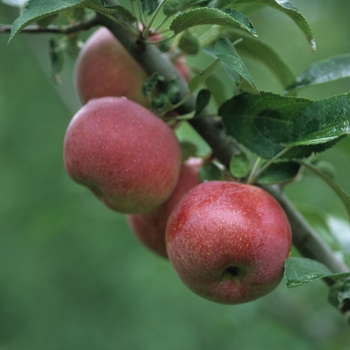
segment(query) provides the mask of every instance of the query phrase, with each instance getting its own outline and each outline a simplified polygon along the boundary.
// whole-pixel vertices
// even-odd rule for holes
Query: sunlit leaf
[[[256,32],[250,21],[242,14],[237,11],[229,9],[222,11],[218,9],[210,8],[197,8],[182,13],[177,16],[172,22],[169,28],[174,31],[175,34],[178,34],[183,31],[189,28],[200,25],[218,25],[235,28],[240,28],[246,31],[252,35],[256,36]]]

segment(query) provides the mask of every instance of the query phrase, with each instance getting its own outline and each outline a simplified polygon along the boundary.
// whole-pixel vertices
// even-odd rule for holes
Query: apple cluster
[[[88,39],[77,60],[74,79],[77,92],[83,105],[69,123],[64,142],[64,162],[67,173],[75,181],[89,188],[96,197],[112,210],[125,214],[130,227],[141,242],[153,252],[170,261],[181,280],[195,293],[212,301],[225,304],[236,304],[251,301],[272,291],[279,283],[282,277],[284,263],[290,251],[292,238],[289,222],[283,210],[274,198],[262,189],[255,186],[239,183],[232,180],[202,182],[199,175],[202,159],[193,157],[182,162],[180,144],[173,129],[150,109],[149,101],[141,92],[148,75],[106,28],[100,28]],[[184,58],[174,64],[183,78],[189,81],[189,71]]]

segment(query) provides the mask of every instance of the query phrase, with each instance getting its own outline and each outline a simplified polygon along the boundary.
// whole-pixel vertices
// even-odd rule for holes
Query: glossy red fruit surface
[[[64,143],[64,161],[67,172],[72,179],[90,188],[104,203],[114,210],[124,213],[137,213],[150,211],[157,207],[167,200],[176,186],[181,164],[181,152],[178,140],[173,132],[162,120],[145,108],[125,98],[110,97],[91,100],[77,112],[68,126]]]
[[[175,270],[183,282],[195,293],[212,301],[225,304],[235,304],[244,303],[263,296],[272,291],[279,283],[283,275],[284,263],[288,256],[291,248],[292,238],[289,222],[283,210],[276,200],[264,190],[254,186],[224,181],[209,181],[195,187],[184,196],[168,220],[166,232],[166,240],[168,256]]]

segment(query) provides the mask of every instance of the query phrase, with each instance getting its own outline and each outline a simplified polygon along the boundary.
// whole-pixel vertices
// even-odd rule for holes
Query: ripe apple
[[[147,97],[142,94],[142,86],[147,78],[147,74],[109,30],[102,26],[89,37],[79,55],[76,62],[74,79],[77,92],[83,105],[90,99],[109,96],[115,96],[119,97],[124,96],[148,108],[149,104]]]
[[[166,242],[169,259],[180,278],[193,292],[209,300],[224,304],[238,304],[247,302],[263,296],[272,291],[279,283],[283,274],[284,263],[290,252],[292,237],[289,222],[283,210],[276,200],[265,191],[255,186],[225,181],[210,181],[201,184],[189,191],[183,198],[172,213],[168,221],[166,231]]]
[[[108,206],[116,211],[124,213],[139,213],[153,210],[167,200],[176,186],[181,164],[181,150],[177,138],[168,125],[147,109],[124,97],[105,97],[91,100],[78,111],[69,124],[64,141],[64,161],[67,172],[73,180],[86,186]]]
[[[139,214],[128,215],[127,220],[132,230],[140,241],[153,252],[164,258],[168,258],[166,249],[165,238],[166,223],[171,213],[177,204],[188,191],[200,183],[199,171],[202,161],[200,158],[190,158],[182,164],[177,185],[168,200],[159,207],[150,212]]]
[[[119,97],[124,96],[146,107],[150,105],[147,97],[142,94],[142,86],[145,82],[148,76],[142,68],[108,29],[104,27],[101,27],[93,33],[86,42],[77,59],[74,74],[74,80],[77,93],[83,105],[90,99],[109,96],[115,96]],[[184,56],[180,56],[174,63],[180,74],[187,82],[190,77],[190,72]],[[162,35],[156,34],[151,37],[151,40],[160,40]]]

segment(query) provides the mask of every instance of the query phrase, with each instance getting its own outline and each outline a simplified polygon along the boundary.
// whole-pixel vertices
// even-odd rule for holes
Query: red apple
[[[279,283],[283,275],[284,263],[290,252],[292,237],[289,222],[283,210],[276,200],[265,191],[255,186],[225,181],[209,181],[195,187],[184,196],[171,215],[168,221],[166,231],[166,242],[169,259],[180,278],[194,293],[212,301],[225,304],[238,304],[247,302],[263,296],[272,291]]]
[[[142,86],[145,82],[148,76],[142,68],[133,58],[109,30],[105,27],[101,27],[92,34],[86,42],[77,59],[75,68],[74,77],[75,86],[80,100],[84,105],[89,99],[110,96],[115,96],[119,97],[124,96],[146,107],[149,107],[149,101],[147,97],[142,94]],[[190,73],[184,56],[180,56],[174,64],[183,78],[188,81],[190,77]],[[149,39],[154,40],[161,40],[161,34],[155,34]]]
[[[172,194],[167,201],[153,211],[140,214],[128,215],[127,220],[132,230],[141,242],[152,251],[162,257],[167,258],[167,254],[165,240],[166,223],[171,213],[177,204],[188,191],[200,183],[200,180],[198,172],[203,160],[196,158],[189,158],[181,167],[178,182]]]
[[[101,27],[91,35],[85,44],[78,57],[75,68],[75,84],[80,100],[84,105],[89,99],[110,96],[115,96],[119,97],[124,96],[148,108],[149,104],[147,97],[142,94],[142,86],[147,78],[147,74],[109,30],[105,27]]]
[[[122,97],[107,97],[91,100],[77,112],[69,124],[64,141],[64,161],[67,172],[72,179],[88,187],[107,205],[118,212],[127,213],[139,213],[153,210],[167,200],[176,186],[181,164],[181,152],[178,140],[170,127],[150,111],[134,102]]]

